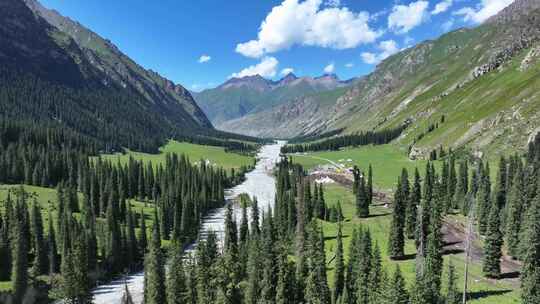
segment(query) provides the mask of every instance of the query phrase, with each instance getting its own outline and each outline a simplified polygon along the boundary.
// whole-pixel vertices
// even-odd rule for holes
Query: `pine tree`
[[[336,299],[341,296],[344,286],[344,277],[345,273],[344,262],[343,250],[342,231],[342,225],[340,221],[338,224],[338,230],[336,242],[336,250],[334,262],[334,291],[333,298]]]
[[[14,212],[15,212],[11,226],[12,228],[11,242],[12,246],[12,268],[11,272],[12,294],[13,303],[21,303],[27,288],[28,280],[28,255],[29,247],[26,228],[27,213],[25,200],[20,198],[20,201],[18,202]]]
[[[392,277],[392,278],[387,285],[386,290],[387,290],[387,294],[388,300],[384,303],[391,304],[409,304],[409,297],[405,281],[401,274],[401,271],[399,265],[396,265],[396,268]]]
[[[518,257],[520,254],[520,236],[524,210],[523,210],[525,198],[524,196],[525,192],[525,188],[523,182],[523,176],[520,166],[515,173],[508,199],[508,210],[506,224],[506,241],[508,249],[508,254],[513,257]]]
[[[455,268],[451,260],[448,265],[448,280],[445,304],[458,304],[460,301],[459,297],[460,295],[458,291],[456,279]]]
[[[417,207],[420,203],[421,199],[421,184],[420,175],[417,168],[415,170],[414,181],[412,189],[410,193],[410,197],[407,201],[406,215],[405,222],[405,232],[406,236],[410,239],[414,239],[415,235],[416,227]]]
[[[167,304],[187,304],[185,297],[186,297],[187,290],[186,277],[184,269],[184,263],[182,257],[182,249],[180,245],[175,245],[171,254],[172,257],[170,261],[167,279],[166,289],[167,293]]]
[[[368,173],[367,187],[367,191],[368,201],[369,205],[371,205],[373,201],[373,173],[372,166],[373,165],[369,164]]]
[[[36,200],[32,205],[30,216],[30,226],[32,238],[32,242],[34,250],[34,257],[33,266],[31,272],[34,276],[42,275],[47,273],[47,256],[44,238],[43,233],[43,223],[40,210]]]
[[[369,216],[369,204],[368,195],[366,189],[365,180],[362,176],[359,181],[359,186],[357,190],[356,197],[356,204],[357,210],[356,212],[358,217],[364,218]]]
[[[241,295],[239,285],[240,280],[238,268],[238,256],[237,233],[236,222],[232,217],[232,207],[229,203],[227,207],[225,222],[225,229],[224,252],[219,261],[217,272],[218,288],[219,288],[216,302],[222,304],[235,304],[241,302]]]
[[[278,274],[276,290],[276,297],[275,304],[293,304],[295,299],[294,298],[294,287],[295,289],[293,278],[293,265],[288,262],[287,251],[285,245],[280,246],[284,249],[279,250],[278,257]]]
[[[405,218],[405,214],[409,192],[408,178],[407,171],[403,168],[401,177],[399,178],[394,198],[392,222],[389,240],[389,253],[391,258],[396,259],[404,256],[404,250],[405,242],[404,238]]]
[[[166,295],[165,278],[164,261],[161,250],[159,233],[157,227],[157,223],[155,223],[153,230],[151,243],[150,244],[149,250],[145,258],[145,279],[144,294],[145,304],[166,304]]]
[[[49,225],[47,241],[48,257],[47,255],[49,268],[48,270],[50,275],[59,271],[59,265],[60,263],[58,253],[56,238],[56,234],[50,210],[49,209],[48,221]]]
[[[143,258],[147,251],[147,233],[145,217],[143,210],[141,210],[140,215],[140,223],[139,227],[140,227],[138,238],[139,252],[140,250],[141,255]]]
[[[383,281],[384,277],[382,265],[382,260],[381,255],[378,244],[375,243],[372,256],[370,268],[369,281],[369,303],[379,303],[384,296],[385,291],[384,290],[383,285],[385,282]]]
[[[540,303],[540,196],[538,192],[530,208],[530,213],[527,230],[528,234],[527,244],[528,244],[522,271],[521,282],[521,299],[523,304],[533,304]]]
[[[64,249],[65,253],[62,258],[61,271],[61,285],[58,293],[59,299],[63,299],[67,303],[79,303],[83,304],[92,302],[92,295],[90,291],[90,285],[88,277],[87,261],[85,243],[84,237],[81,237],[73,242],[73,247]],[[76,223],[71,219],[71,229],[79,230]]]
[[[255,238],[250,241],[249,255],[248,259],[247,272],[247,285],[244,297],[244,302],[247,304],[256,304],[259,298],[261,285],[260,284],[261,277],[260,274],[261,265],[260,256],[260,249],[259,242],[258,238]]]
[[[490,195],[491,191],[490,190],[491,185],[487,177],[483,173],[481,179],[480,177],[479,188],[476,194],[476,211],[478,222],[478,230],[481,235],[485,235],[487,229],[489,217],[489,213],[491,205],[492,205]]]
[[[324,239],[322,231],[316,224],[315,220],[310,230],[309,250],[308,259],[308,273],[306,281],[306,285],[304,294],[305,304],[330,304],[331,297],[329,288],[327,284],[324,244]]]
[[[498,278],[501,273],[500,264],[500,260],[502,255],[502,251],[503,239],[502,234],[500,230],[500,214],[499,209],[497,204],[491,206],[491,208],[484,246],[484,251],[483,272],[486,277],[493,278]]]
[[[11,212],[9,207],[7,205],[9,201],[9,195],[6,204],[6,215],[3,219],[0,212],[0,280],[5,281],[10,280],[11,259],[9,233],[8,223],[9,221],[7,214],[9,212]]]
[[[259,211],[258,202],[256,197],[254,197],[252,202],[251,211],[251,233],[257,235],[260,233],[259,222],[260,221],[259,216]]]

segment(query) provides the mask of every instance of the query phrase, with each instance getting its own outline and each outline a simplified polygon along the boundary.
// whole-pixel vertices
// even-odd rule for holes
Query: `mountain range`
[[[397,142],[411,148],[411,157],[424,157],[431,150],[440,146],[457,148],[466,147],[477,153],[512,151],[517,148],[523,149],[527,143],[540,129],[540,0],[517,0],[509,6],[477,27],[459,29],[445,34],[437,39],[426,41],[398,53],[382,61],[371,74],[358,79],[350,85],[320,92],[298,93],[281,102],[258,107],[259,111],[247,110],[244,115],[232,116],[227,121],[216,123],[219,128],[259,136],[289,137],[319,134],[333,130],[344,129],[343,133],[348,134],[366,130],[377,130],[399,126],[405,121],[413,122]],[[208,101],[198,100],[204,110]],[[236,106],[237,101],[231,101],[232,105]],[[250,96],[249,92],[244,92],[244,96]]]
[[[245,116],[260,112],[285,103],[298,97],[327,91],[347,86],[358,80],[355,78],[344,81],[340,80],[335,74],[327,74],[317,77],[298,77],[292,73],[289,73],[282,78],[276,81],[269,80],[257,75],[238,78],[231,78],[221,85],[213,89],[208,89],[198,93],[194,93],[194,97],[213,124],[219,128],[225,130],[230,130],[226,127],[229,120],[239,119]]]

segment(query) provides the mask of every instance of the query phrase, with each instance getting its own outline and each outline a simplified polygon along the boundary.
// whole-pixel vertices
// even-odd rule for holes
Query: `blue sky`
[[[345,79],[370,73],[379,61],[402,49],[427,39],[435,38],[448,31],[462,26],[475,26],[510,4],[514,0],[421,0],[417,1],[381,0],[289,0],[279,1],[241,0],[230,1],[208,0],[189,1],[175,0],[145,1],[141,0],[119,1],[95,0],[90,1],[74,0],[40,0],[46,7],[56,9],[62,14],[76,20],[105,38],[109,39],[135,61],[192,90],[198,90],[219,85],[230,77],[260,74],[267,78],[278,79],[285,72],[293,70],[297,76],[317,76],[327,72],[332,72]]]

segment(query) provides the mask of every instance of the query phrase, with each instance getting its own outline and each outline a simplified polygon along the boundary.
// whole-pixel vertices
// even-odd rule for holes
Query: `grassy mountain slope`
[[[282,130],[294,128],[299,134],[323,132],[344,127],[347,134],[362,130],[381,129],[398,125],[409,118],[414,122],[399,142],[405,146],[414,145],[413,153],[422,156],[428,151],[440,145],[455,147],[466,146],[476,151],[487,152],[524,148],[530,136],[535,133],[540,125],[540,55],[540,0],[516,0],[514,3],[478,27],[470,29],[461,29],[448,33],[433,41],[427,41],[390,57],[379,64],[374,72],[363,78],[343,94],[327,103],[331,103],[330,107],[319,107],[320,100],[314,99],[304,106],[306,111],[300,112],[291,106],[291,111],[280,115],[297,116],[295,126],[277,124],[277,128]],[[446,119],[433,132],[425,133],[430,125],[440,121],[442,114]],[[307,128],[315,124],[319,129]],[[425,135],[418,141],[420,134]],[[509,131],[513,137],[508,138]]]

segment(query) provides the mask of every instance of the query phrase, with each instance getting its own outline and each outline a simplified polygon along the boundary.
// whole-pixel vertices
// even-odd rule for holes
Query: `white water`
[[[273,206],[275,198],[275,180],[271,173],[276,163],[279,161],[280,149],[285,143],[281,141],[276,144],[266,145],[262,147],[257,156],[258,160],[254,170],[246,174],[246,180],[242,183],[226,191],[226,198],[228,201],[243,193],[247,193],[251,197],[257,197],[260,213],[266,212],[268,208]],[[139,304],[143,302],[144,279],[144,272],[139,272],[99,286],[92,291],[94,298],[92,303],[99,304],[119,304],[124,293],[124,282],[126,283],[135,304]],[[226,208],[222,207],[215,210],[202,219],[203,221],[200,233],[203,238],[210,231],[216,232],[221,240],[224,229],[224,221]],[[240,221],[241,209],[235,206],[234,210],[236,218]],[[188,250],[192,250],[196,244],[192,244]]]

